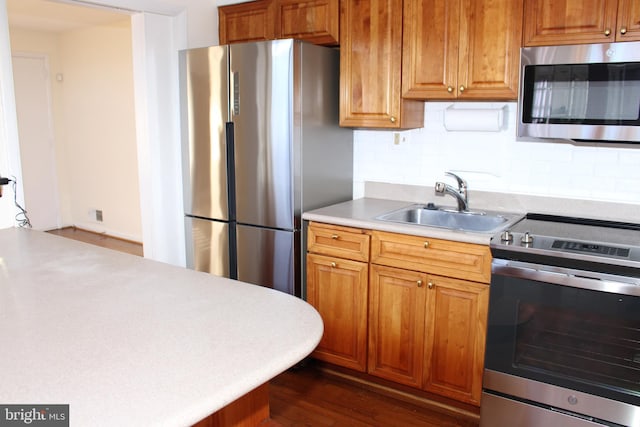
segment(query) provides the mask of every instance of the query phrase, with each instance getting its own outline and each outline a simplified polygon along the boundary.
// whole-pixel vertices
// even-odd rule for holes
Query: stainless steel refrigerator
[[[180,52],[181,94],[185,216],[188,267],[272,288],[303,297],[304,241],[301,212],[352,198],[353,135],[351,130],[339,127],[339,54],[337,50],[292,40],[272,41],[193,49]]]

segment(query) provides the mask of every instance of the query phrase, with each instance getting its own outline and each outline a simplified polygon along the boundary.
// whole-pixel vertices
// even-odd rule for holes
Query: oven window
[[[573,309],[553,307],[521,301],[518,306],[517,315],[517,326],[514,365],[519,368],[544,372],[550,375],[566,377],[582,382],[627,392],[640,393],[640,332],[638,322],[632,322],[599,313],[590,313]]]
[[[631,126],[640,124],[640,63],[602,63],[600,64],[577,64],[526,66],[524,72],[524,88],[523,123],[581,124],[602,125],[622,125]]]
[[[509,277],[494,274],[491,281],[485,363],[487,369],[600,396],[640,406],[640,297],[577,288],[546,283],[523,278]]]

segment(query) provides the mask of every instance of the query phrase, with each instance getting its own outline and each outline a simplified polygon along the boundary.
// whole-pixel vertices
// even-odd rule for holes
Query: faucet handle
[[[445,172],[445,175],[450,176],[456,179],[456,182],[457,180],[459,190],[463,191],[464,190],[467,188],[467,182],[463,179],[457,175],[451,172],[447,172],[449,171]]]

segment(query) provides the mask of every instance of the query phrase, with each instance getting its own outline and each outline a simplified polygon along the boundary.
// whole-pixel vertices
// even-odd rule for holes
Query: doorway
[[[44,55],[13,54],[12,59],[18,124],[25,205],[30,222],[34,229],[47,230],[60,227],[60,215],[53,130],[51,112],[51,87],[50,89],[48,58]]]
[[[48,229],[70,226],[142,243],[142,222],[141,218],[133,88],[133,73],[130,16],[126,13],[113,12],[98,8],[40,0],[6,0],[14,65],[14,74],[25,206],[34,229]],[[38,56],[43,64],[45,75],[30,69]],[[40,97],[33,94],[39,85],[44,87]]]

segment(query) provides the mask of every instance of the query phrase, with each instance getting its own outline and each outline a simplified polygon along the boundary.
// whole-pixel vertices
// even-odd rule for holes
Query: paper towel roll
[[[499,108],[483,109],[461,108],[456,108],[452,106],[444,110],[444,126],[447,131],[486,131],[497,132],[503,129],[504,121],[505,107]]]

